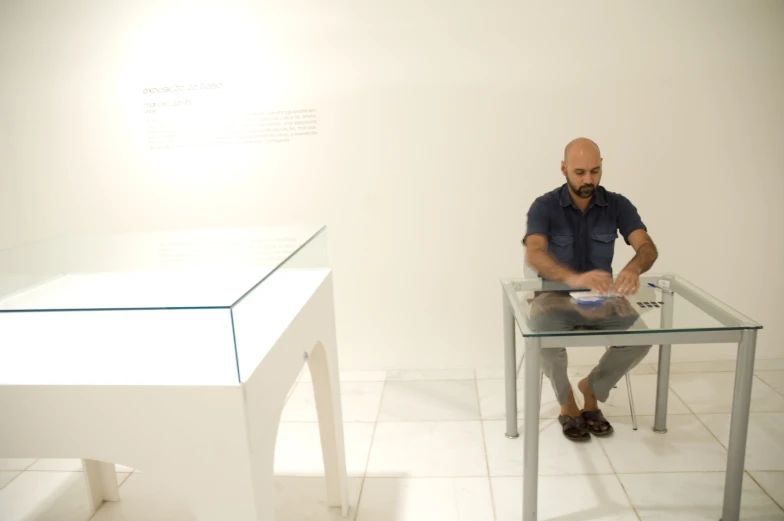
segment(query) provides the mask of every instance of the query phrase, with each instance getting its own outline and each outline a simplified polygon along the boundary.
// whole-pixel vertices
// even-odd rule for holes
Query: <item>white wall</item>
[[[602,146],[606,188],[624,193],[637,205],[661,251],[655,271],[675,271],[766,325],[760,337],[759,357],[784,357],[784,336],[778,302],[783,292],[784,180],[778,155],[784,140],[784,4],[778,1],[609,2],[569,3],[413,1],[317,2],[174,2],[19,0],[0,3],[0,246],[61,233],[261,224],[322,223],[329,225],[342,363],[345,368],[485,367],[502,365],[499,277],[522,275],[522,237],[527,208],[536,196],[562,183],[558,165],[566,141],[585,134]],[[221,82],[220,92],[191,94],[197,102],[244,110],[317,109],[319,135],[286,143],[165,151],[147,149],[142,89],[168,84]],[[730,346],[675,349],[676,359],[732,358]],[[620,267],[632,253],[619,241],[616,266]]]

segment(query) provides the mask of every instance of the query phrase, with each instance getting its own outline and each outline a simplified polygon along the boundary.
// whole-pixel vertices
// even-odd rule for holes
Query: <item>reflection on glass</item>
[[[574,297],[582,292],[560,284],[556,284],[537,278],[504,280],[503,285],[523,336],[551,336],[620,333],[640,333],[651,330],[666,331],[696,331],[734,329],[761,328],[759,324],[747,317],[678,276],[669,274],[662,275],[647,274],[641,278],[641,286],[637,294],[626,296],[607,296],[602,303],[590,305],[579,304]]]
[[[231,306],[288,260],[289,264],[300,265],[316,262],[313,267],[326,267],[325,247],[306,247],[313,242],[317,242],[323,227],[271,227],[151,232],[63,237],[29,244],[0,252],[0,312],[30,310],[209,308]],[[317,259],[311,254],[318,249]],[[294,254],[303,252],[301,259]]]
[[[625,330],[635,327],[639,329],[647,329],[639,314],[627,298],[619,296],[606,297],[601,302],[593,303],[579,303],[570,293],[545,291],[537,293],[528,300],[527,314],[530,327],[533,331],[544,332],[600,330]]]

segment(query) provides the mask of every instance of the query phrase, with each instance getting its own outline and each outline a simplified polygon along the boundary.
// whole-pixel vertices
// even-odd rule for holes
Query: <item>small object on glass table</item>
[[[583,306],[597,306],[603,304],[608,299],[619,296],[613,293],[602,294],[602,293],[590,291],[578,291],[574,292],[570,292],[570,297],[575,300],[578,305]]]

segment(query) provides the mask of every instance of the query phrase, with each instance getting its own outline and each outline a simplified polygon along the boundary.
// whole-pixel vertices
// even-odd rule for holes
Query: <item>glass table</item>
[[[123,384],[212,385],[235,384],[247,379],[268,350],[277,333],[275,324],[292,311],[291,307],[329,272],[326,229],[320,226],[282,226],[81,235],[43,240],[0,252],[0,336],[6,345],[18,345],[14,350],[0,349],[0,384],[26,383],[69,384]],[[54,336],[73,333],[87,321],[91,321],[90,331],[64,351]],[[30,327],[45,320],[53,324],[49,327]],[[260,320],[246,318],[250,313],[263,315]],[[267,342],[259,342],[261,333],[267,337]]]
[[[325,226],[280,226],[84,235],[43,240],[0,251],[0,416],[11,428],[0,429],[0,457],[82,459],[91,507],[95,510],[103,500],[120,500],[113,463],[125,465],[162,478],[201,520],[272,520],[274,501],[273,465],[277,427],[285,399],[305,363],[310,367],[316,398],[329,506],[348,507],[331,274]]]
[[[541,279],[502,279],[503,324],[505,349],[506,435],[510,438],[518,438],[516,326],[524,340],[524,414],[526,418],[538,418],[540,410],[541,377],[540,350],[549,348],[630,345],[659,345],[659,355],[654,432],[666,433],[667,409],[671,346],[675,344],[738,343],[738,351],[732,411],[722,521],[738,521],[739,517],[757,332],[762,326],[675,274],[646,274],[641,277],[640,291],[630,297],[610,296],[596,303],[578,302],[577,298],[585,291]],[[524,429],[523,521],[536,521],[537,515],[539,430],[537,422],[528,421]]]

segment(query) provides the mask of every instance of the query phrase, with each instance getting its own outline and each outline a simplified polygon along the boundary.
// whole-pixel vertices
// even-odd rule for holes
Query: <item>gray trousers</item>
[[[562,332],[580,330],[607,330],[648,329],[629,302],[623,298],[610,299],[600,306],[589,308],[578,307],[565,293],[546,292],[536,296],[531,303],[531,309],[528,314],[531,326],[535,331]],[[637,365],[647,354],[652,346],[614,346],[605,352],[598,364],[588,375],[588,383],[597,400],[605,403],[611,390],[625,374]],[[568,360],[566,348],[547,348],[541,350],[541,364],[543,373],[549,378],[559,403],[564,406],[572,389],[567,373]]]

